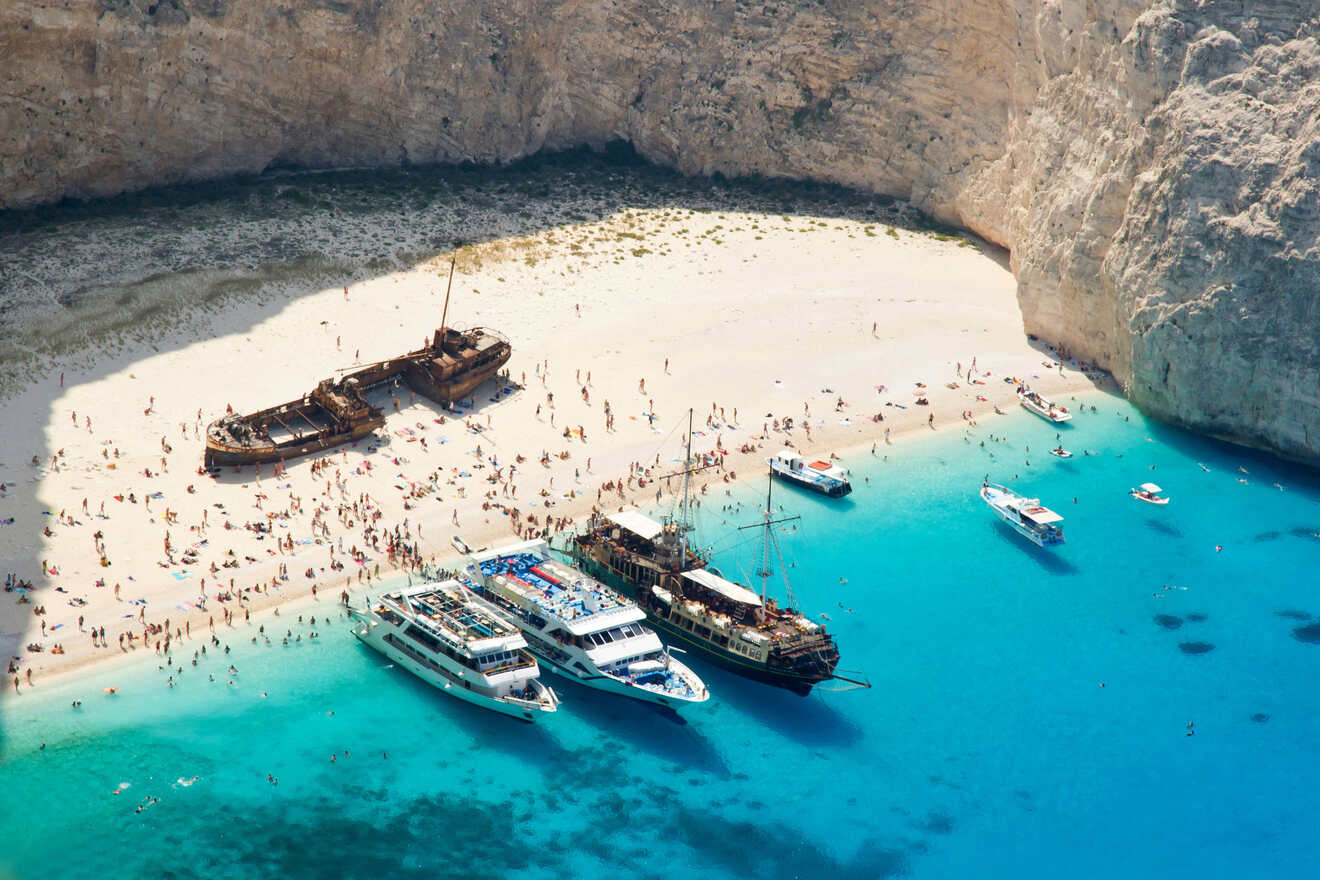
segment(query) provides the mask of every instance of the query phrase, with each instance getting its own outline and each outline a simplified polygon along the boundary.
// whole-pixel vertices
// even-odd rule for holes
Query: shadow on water
[[[1161,534],[1171,537],[1179,538],[1183,537],[1182,531],[1175,527],[1163,521],[1149,517],[1145,522],[1146,526],[1150,529]]]
[[[783,878],[826,877],[841,880],[883,880],[908,874],[910,841],[863,840],[854,857],[845,859],[823,849],[796,829],[782,824],[731,821],[718,811],[679,806],[666,817],[666,832],[683,842],[694,851],[694,862],[720,868],[736,877]]]
[[[1025,556],[1048,573],[1056,575],[1078,575],[1081,570],[1067,559],[1060,555],[1060,550],[1040,547],[1021,536],[1010,526],[997,520],[990,524],[995,530],[1000,538],[1015,547]]]
[[[690,654],[684,659],[706,683],[713,695],[711,700],[720,700],[747,716],[756,723],[802,745],[840,747],[853,745],[863,737],[863,731],[830,703],[837,699],[866,699],[875,691],[861,690],[840,695],[822,693],[818,688],[805,698],[786,690],[741,677]]]
[[[608,732],[612,740],[626,743],[632,751],[644,751],[667,761],[719,778],[726,778],[730,772],[717,748],[700,732],[700,723],[689,723],[688,718],[699,720],[700,714],[709,710],[709,704],[696,705],[682,710],[682,714],[661,706],[598,691],[573,682],[558,674],[546,675],[543,670],[543,680],[554,688],[563,702],[559,711],[580,717],[595,729]]]

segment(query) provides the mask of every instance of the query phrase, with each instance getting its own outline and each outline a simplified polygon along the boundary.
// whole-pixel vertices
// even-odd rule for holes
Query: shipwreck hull
[[[447,406],[469,395],[484,382],[493,377],[510,360],[511,350],[507,346],[489,361],[458,372],[452,377],[436,377],[426,364],[412,363],[405,373],[407,383],[415,392],[443,405]]]
[[[406,384],[412,391],[446,407],[471,394],[479,385],[496,375],[512,356],[511,344],[503,335],[482,327],[463,332],[441,328],[427,346],[398,357],[366,365],[336,379],[325,379],[303,399],[238,417],[230,415],[207,426],[205,464],[210,467],[284,461],[359,440],[385,424],[385,413],[370,404],[365,394],[390,384]],[[270,437],[275,425],[294,436]],[[308,422],[309,431],[302,430],[298,419]]]
[[[382,417],[354,426],[351,430],[322,436],[315,436],[281,445],[258,447],[246,447],[226,445],[208,440],[205,453],[206,466],[237,466],[247,464],[270,463],[283,461],[357,441],[383,426],[385,421]]]

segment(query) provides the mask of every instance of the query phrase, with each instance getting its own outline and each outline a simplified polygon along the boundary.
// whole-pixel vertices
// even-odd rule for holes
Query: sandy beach
[[[459,250],[448,324],[493,327],[512,340],[506,396],[489,383],[454,413],[406,392],[380,401],[389,414],[382,438],[289,462],[281,475],[270,466],[201,474],[204,427],[229,407],[244,413],[298,397],[338,369],[416,349],[439,324],[450,258],[445,253],[403,270],[297,293],[277,308],[224,307],[201,315],[178,345],[133,342],[108,365],[90,351],[56,365],[10,399],[0,431],[0,568],[8,589],[0,600],[0,649],[11,661],[3,692],[8,699],[94,662],[192,644],[225,627],[257,626],[274,605],[312,596],[329,606],[396,570],[407,554],[388,552],[393,541],[430,565],[455,562],[454,535],[479,548],[524,535],[581,523],[594,507],[655,506],[659,477],[680,467],[688,409],[694,410],[693,452],[720,453],[724,466],[701,474],[697,491],[720,494],[729,480],[764,477],[764,458],[788,443],[816,457],[838,456],[844,465],[946,429],[993,424],[995,409],[1016,410],[1014,376],[1046,395],[1066,395],[1104,380],[1056,362],[1045,345],[1024,339],[1011,276],[1002,259],[958,237],[929,235],[850,219],[672,208],[623,210],[600,221],[551,226],[533,235],[497,239]]]

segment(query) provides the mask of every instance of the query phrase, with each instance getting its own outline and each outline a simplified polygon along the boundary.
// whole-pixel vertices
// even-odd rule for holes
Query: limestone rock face
[[[500,0],[8,0],[0,6],[0,209],[265,169],[274,163],[329,166],[512,160],[539,150],[628,139],[644,157],[688,173],[784,176],[832,181],[901,197],[1011,249],[1026,328],[1112,370],[1138,405],[1164,419],[1320,463],[1319,247],[1320,55],[1315,0],[718,0]]]

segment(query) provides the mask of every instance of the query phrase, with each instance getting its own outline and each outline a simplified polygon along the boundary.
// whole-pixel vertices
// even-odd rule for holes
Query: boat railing
[[[533,681],[528,683],[527,687],[531,689],[534,695],[531,699],[515,693],[511,693],[498,697],[501,701],[511,704],[540,710],[548,706],[553,710],[558,705],[558,699],[552,689],[537,682]]]
[[[489,668],[480,668],[482,675],[489,677],[522,668],[535,667],[537,662],[527,651],[518,651],[514,659]]]

